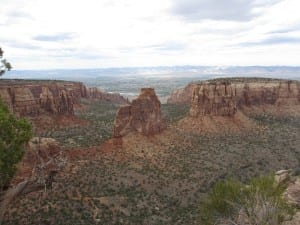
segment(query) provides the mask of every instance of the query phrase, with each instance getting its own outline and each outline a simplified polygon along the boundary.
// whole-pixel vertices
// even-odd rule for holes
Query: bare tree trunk
[[[8,190],[0,199],[0,223],[1,225],[4,218],[5,213],[10,203],[19,196],[21,195],[25,195],[32,192],[38,191],[43,189],[47,189],[51,188],[54,177],[55,176],[57,172],[56,171],[52,171],[49,175],[45,182],[45,184],[38,183],[34,180],[27,180],[22,182],[18,184],[13,188]]]
[[[43,185],[39,185],[35,183],[32,181],[27,180],[20,183],[15,187],[11,189],[10,189],[5,193],[1,199],[0,206],[0,223],[2,223],[3,218],[6,211],[10,203],[16,198],[20,195],[25,194],[42,189],[43,187]]]
[[[35,165],[32,171],[32,175],[26,180],[18,184],[14,187],[8,190],[1,195],[0,191],[0,225],[1,225],[9,205],[14,200],[19,196],[44,189],[45,190],[52,188],[52,184],[54,180],[55,175],[64,167],[67,161],[61,153],[61,152],[53,156],[49,156],[47,151],[43,151],[46,155],[46,162],[41,155],[40,148],[40,144],[41,140],[39,137],[38,142],[38,148],[35,152],[35,158],[36,156]],[[53,166],[55,168],[50,168]]]

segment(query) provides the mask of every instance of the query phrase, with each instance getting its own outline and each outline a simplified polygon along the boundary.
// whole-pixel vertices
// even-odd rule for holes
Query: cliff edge
[[[74,106],[79,105],[81,97],[92,100],[108,101],[117,104],[126,104],[129,102],[124,97],[118,94],[104,92],[96,88],[88,88],[81,82],[58,81],[26,80],[10,80],[1,80],[0,85],[0,97],[13,113],[19,116],[35,117],[41,115],[74,115]]]
[[[262,108],[267,107],[274,107],[281,108],[292,107],[300,105],[300,82],[298,81],[274,79],[262,78],[227,78],[223,79],[218,79],[189,84],[184,88],[173,92],[168,100],[168,103],[177,104],[187,104],[191,106],[190,111],[190,115],[194,117],[201,115],[228,116],[232,116],[239,110],[244,111],[245,108],[254,107]]]

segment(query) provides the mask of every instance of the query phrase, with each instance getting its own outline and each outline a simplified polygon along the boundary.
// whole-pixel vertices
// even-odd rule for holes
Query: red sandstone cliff
[[[89,88],[88,90],[89,94],[89,98],[94,99],[110,102],[118,104],[127,104],[130,102],[118,93],[108,93],[101,90],[97,88]]]
[[[150,88],[142,88],[140,94],[138,98],[134,99],[130,105],[121,106],[117,112],[114,124],[113,133],[113,137],[120,137],[125,135],[131,132],[138,132],[144,135],[151,135],[156,134],[160,132],[166,128],[166,123],[162,115],[160,106],[161,106],[160,102],[158,98],[155,93],[154,89]]]
[[[191,83],[186,86],[186,87],[178,89],[172,92],[170,96],[167,100],[167,103],[170,104],[190,104],[191,100],[191,97],[193,93],[194,87],[195,89],[195,84],[193,83]]]
[[[74,105],[80,104],[80,99],[83,98],[98,100],[103,100],[118,104],[124,104],[128,102],[122,95],[106,93],[94,88],[88,88],[80,82],[56,81],[45,81],[15,80],[0,80],[0,96],[5,103],[7,104],[11,111],[20,116],[36,116],[48,114],[49,115],[74,115]]]
[[[86,88],[82,83],[70,82],[46,81],[33,81],[11,80],[1,80],[0,87],[0,96],[3,100],[9,107],[12,112],[21,116],[37,116],[41,114],[62,115],[68,115],[74,113],[74,104],[79,103],[80,97],[86,97]]]
[[[237,110],[235,100],[235,93],[233,88],[231,84],[226,82],[216,83],[212,84],[206,83],[197,85],[194,89],[193,92],[190,111],[191,116],[207,115],[222,116],[233,116]]]
[[[194,83],[189,84],[186,88],[174,91],[168,101],[170,103],[185,103],[191,105],[190,114],[192,116],[205,115],[228,116],[233,116],[238,109],[243,109],[244,107],[261,106],[271,106],[282,107],[300,105],[300,82],[296,81],[264,79],[242,79],[235,78],[231,79],[221,79],[210,81],[199,82],[198,84]]]

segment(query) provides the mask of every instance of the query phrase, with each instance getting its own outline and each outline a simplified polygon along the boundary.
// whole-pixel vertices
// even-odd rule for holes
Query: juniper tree
[[[26,120],[17,118],[9,111],[7,107],[3,102],[0,96],[0,191],[7,187],[10,181],[15,173],[16,169],[16,164],[22,159],[24,152],[24,146],[29,140],[32,135],[31,127],[30,123]],[[10,63],[3,59],[3,51],[0,47],[0,77],[7,71],[11,70],[12,67]]]

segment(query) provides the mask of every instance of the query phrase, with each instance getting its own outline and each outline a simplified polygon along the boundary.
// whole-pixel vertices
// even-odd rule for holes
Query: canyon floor
[[[122,139],[123,145],[115,144],[119,141],[110,139],[112,126],[117,107],[108,103],[93,103],[83,102],[84,107],[77,111],[76,115],[87,123],[65,128],[54,128],[40,135],[47,137],[52,137],[58,140],[69,157],[68,166],[58,175],[52,189],[42,192],[30,194],[15,201],[10,207],[3,224],[63,224],[139,224],[152,225],[167,224],[199,224],[199,207],[210,187],[218,180],[230,177],[245,181],[254,176],[263,175],[282,169],[300,166],[300,119],[298,115],[283,116],[276,117],[266,114],[250,117],[254,125],[251,130],[246,130],[238,132],[224,132],[216,134],[204,133],[193,133],[183,129],[178,121],[183,118],[188,111],[188,106],[162,105],[162,109],[169,123],[168,128],[162,134],[148,137],[137,134],[130,134]]]

